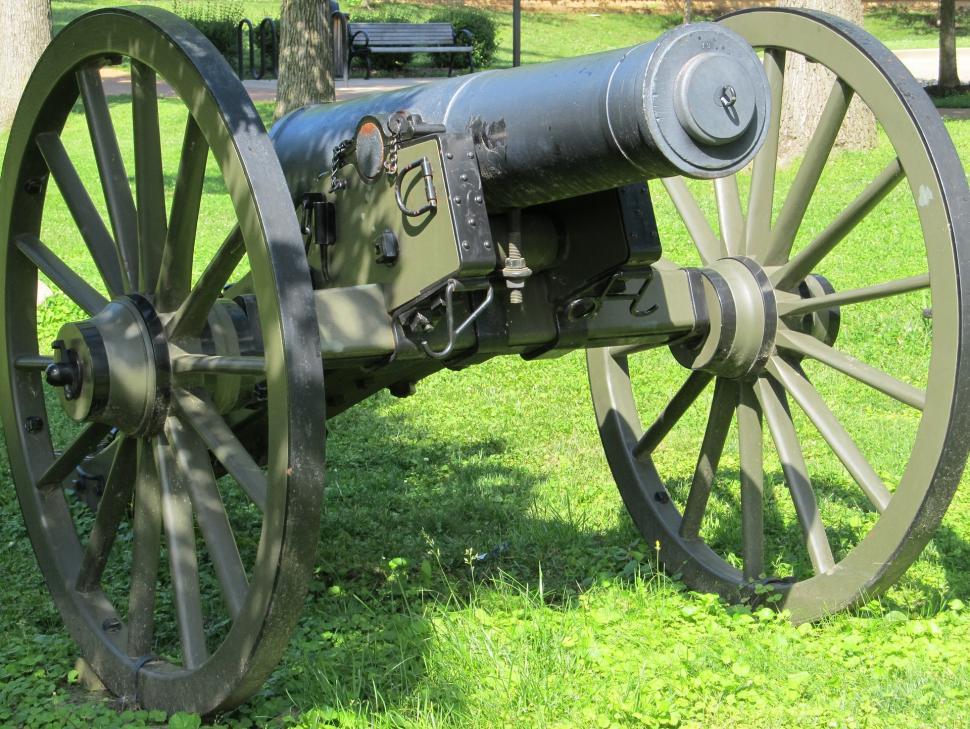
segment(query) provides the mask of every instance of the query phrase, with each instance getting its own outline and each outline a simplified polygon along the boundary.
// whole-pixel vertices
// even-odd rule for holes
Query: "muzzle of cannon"
[[[0,402],[10,466],[30,537],[51,594],[82,656],[111,691],[145,707],[215,712],[244,702],[277,665],[296,622],[312,576],[322,508],[327,421],[379,391],[405,397],[435,371],[464,369],[508,353],[534,361],[585,348],[594,409],[609,466],[638,531],[688,586],[736,601],[777,605],[802,622],[865,602],[894,583],[929,541],[957,487],[967,454],[968,398],[970,193],[959,159],[933,105],[897,59],[866,32],[830,15],[790,9],[743,10],[718,22],[683,26],[637,47],[517,69],[490,71],[291,113],[267,132],[245,90],[216,50],[187,23],[163,11],[140,7],[89,12],[59,33],[32,74],[10,133],[0,179]],[[805,64],[828,69],[830,87],[803,155],[789,167],[779,164],[783,91],[789,69]],[[850,104],[869,109],[883,137],[846,186],[833,151]],[[99,71],[125,62],[131,71],[132,97],[109,105]],[[894,436],[895,454],[875,453],[854,426],[860,410]],[[187,110],[177,161],[163,153],[166,128]],[[684,372],[680,389],[658,393],[661,367]],[[99,174],[87,180],[77,162],[86,154]],[[51,303],[36,303],[41,282],[56,290]],[[180,101],[158,102],[160,79]],[[207,236],[222,221],[219,241]]]

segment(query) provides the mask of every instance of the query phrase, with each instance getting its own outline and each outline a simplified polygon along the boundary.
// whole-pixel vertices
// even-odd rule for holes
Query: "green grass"
[[[654,546],[639,539],[616,493],[599,444],[580,353],[549,362],[501,358],[464,372],[445,372],[428,379],[406,401],[379,395],[329,423],[327,495],[316,574],[300,625],[282,663],[261,692],[239,710],[216,720],[226,726],[386,727],[707,727],[966,727],[970,697],[970,548],[970,491],[963,487],[925,554],[886,596],[855,613],[795,629],[781,614],[725,606],[711,596],[694,594],[657,571]],[[75,655],[33,559],[0,442],[0,635],[0,726],[129,726],[165,724],[164,715],[119,710],[107,698],[81,691],[72,671]],[[838,289],[917,273],[921,241],[907,191],[897,189],[832,256],[825,271]],[[929,324],[920,316],[925,297],[915,294],[844,317],[839,346],[918,385],[924,379]],[[881,475],[891,480],[905,461],[916,420],[911,412],[840,377],[814,371],[822,393]],[[859,495],[814,431],[795,413],[836,552],[863,533],[869,524],[853,506]],[[820,231],[884,164],[891,153],[884,141],[873,152],[841,154],[826,172],[799,242]],[[766,457],[772,567],[782,573],[803,573],[807,568],[777,459]],[[687,414],[657,458],[679,501],[693,466],[706,401]],[[653,412],[684,378],[666,351],[644,354],[634,375],[643,413]],[[71,266],[97,279],[64,207],[52,190],[43,237]],[[211,167],[204,203],[197,264],[201,267],[232,223],[224,187]],[[652,185],[666,255],[679,263],[694,263],[685,234],[660,185]],[[703,536],[725,550],[737,541],[738,517],[732,494],[716,492]],[[64,139],[90,189],[98,187],[82,114],[72,115]],[[174,101],[161,102],[166,170],[176,168],[184,110]],[[595,41],[564,20],[541,31],[573,49]],[[45,337],[72,308],[57,295],[41,309]],[[947,126],[965,163],[970,162],[970,123],[953,121]],[[112,105],[125,152],[132,142],[124,98]],[[737,466],[736,448],[728,446],[721,474],[732,480]],[[184,715],[171,718],[172,726],[194,726],[198,719]],[[243,553],[254,548],[252,533],[238,535]],[[790,186],[794,168],[781,172],[779,188]],[[710,195],[703,208],[714,218]],[[217,602],[210,579],[208,601]]]
[[[862,611],[796,629],[780,614],[727,607],[711,596],[694,594],[657,571],[653,546],[640,541],[621,505],[597,440],[582,357],[579,353],[543,363],[502,358],[463,372],[443,372],[419,384],[416,396],[402,401],[379,395],[329,423],[327,496],[315,579],[299,627],[280,668],[250,703],[217,721],[227,726],[388,727],[628,726],[865,727],[965,726],[970,697],[970,582],[970,491],[960,491],[933,543],[897,587]],[[72,669],[75,654],[43,585],[21,523],[5,456],[0,452],[0,542],[5,550],[0,599],[0,725],[103,726],[165,723],[164,715],[119,710],[103,696],[81,692]],[[838,250],[827,273],[838,288],[912,274],[920,259],[919,233],[904,191],[898,190]],[[879,308],[844,319],[840,347],[918,384],[925,377],[926,331],[921,293],[899,299],[894,316]],[[838,377],[817,373],[818,386],[881,475],[897,474],[916,421],[912,413]],[[798,422],[836,552],[868,527],[852,505],[859,495],[809,426]],[[818,231],[885,164],[889,151],[884,141],[875,152],[842,154],[829,168],[803,228],[806,236]],[[767,455],[771,563],[781,573],[807,569],[777,462]],[[703,425],[704,406],[693,408],[657,458],[680,501]],[[645,355],[635,381],[645,412],[652,412],[684,377],[665,351]],[[52,191],[43,236],[70,265],[95,278],[57,193]],[[197,262],[213,251],[230,223],[224,188],[212,169],[207,183]],[[737,510],[729,493],[715,494],[703,534],[715,545],[729,545],[738,532]],[[665,252],[671,259],[690,264],[690,249],[662,188],[653,186]],[[82,115],[75,113],[65,132],[66,143],[92,189],[97,172],[87,149]],[[161,102],[167,170],[175,168],[183,111],[176,101]],[[70,310],[57,295],[41,311],[44,334]],[[970,150],[970,123],[948,124],[959,150]],[[738,454],[729,446],[721,467],[732,480]],[[122,98],[114,108],[119,129],[130,129]],[[194,726],[198,719],[180,714],[171,726]],[[242,552],[253,549],[252,533],[239,535]],[[778,179],[783,190],[794,176],[791,168]],[[210,579],[208,600],[218,602]]]
[[[665,30],[680,23],[681,17],[675,14],[633,13],[569,13],[525,12],[522,18],[522,57],[524,64],[628,46],[654,38]],[[865,18],[865,28],[892,49],[933,48],[938,47],[938,31],[934,25],[935,13],[914,12],[892,9],[868,13]],[[86,11],[115,4],[146,4],[171,9],[174,0],[127,0],[123,3],[101,2],[94,0],[53,0],[54,28],[60,28],[71,19]],[[512,65],[512,34],[511,11],[484,10],[497,25],[497,50],[493,64],[500,67]],[[265,17],[279,17],[279,4],[277,0],[242,0],[246,16],[255,21]],[[970,22],[964,14],[959,16],[957,46],[970,46]],[[434,6],[418,6],[395,2],[395,6],[403,12],[411,12],[418,16],[432,12]],[[343,2],[342,10],[352,15],[358,2]]]

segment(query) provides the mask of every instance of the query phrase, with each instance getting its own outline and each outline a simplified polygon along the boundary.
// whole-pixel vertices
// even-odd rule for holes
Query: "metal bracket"
[[[445,286],[446,325],[448,330],[448,341],[445,347],[441,350],[436,351],[431,348],[426,339],[420,342],[421,347],[428,356],[437,359],[443,359],[450,355],[454,347],[457,337],[463,333],[488,307],[494,299],[494,287],[489,283],[486,297],[468,316],[458,327],[454,327],[454,314],[453,297],[456,290],[466,290],[458,280],[450,279]]]

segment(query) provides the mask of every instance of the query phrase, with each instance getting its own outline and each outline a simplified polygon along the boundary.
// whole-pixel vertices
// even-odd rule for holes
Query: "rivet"
[[[483,199],[481,195],[476,195],[474,199],[474,200],[477,204],[481,204],[483,201]]]
[[[488,249],[492,246],[491,245],[490,241],[486,240],[483,243],[484,247],[487,249]]]
[[[451,152],[447,152],[446,154],[446,158],[449,159],[453,159],[453,153]]]
[[[461,245],[463,249],[468,250],[470,247],[469,241],[465,240],[461,240]]]
[[[24,426],[26,433],[35,433],[40,432],[43,428],[44,421],[39,416],[29,416],[25,419]]]
[[[472,227],[475,227],[477,223],[476,218],[473,216],[469,216],[467,219],[467,224]]]
[[[473,159],[474,157],[474,153],[470,151],[466,153],[466,157],[469,159]]]
[[[455,205],[460,205],[461,203],[461,198],[458,196],[453,196],[453,201]]]
[[[468,178],[467,174],[463,173],[460,176],[460,181],[465,182],[469,179]]]

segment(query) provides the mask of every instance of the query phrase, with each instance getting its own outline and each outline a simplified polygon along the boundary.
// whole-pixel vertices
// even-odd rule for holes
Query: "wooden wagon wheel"
[[[95,11],[70,24],[55,38],[30,79],[10,134],[0,187],[0,266],[2,347],[0,399],[11,466],[28,531],[45,579],[80,652],[111,691],[147,707],[209,712],[237,705],[261,685],[282,655],[303,603],[315,552],[322,490],[324,430],[323,370],[308,267],[301,233],[272,144],[249,97],[214,46],[191,26],[168,12],[142,8]],[[209,153],[224,177],[238,225],[208,261],[194,247]],[[100,280],[93,283],[56,253],[60,241],[41,241],[41,221],[53,179],[83,239]],[[168,216],[156,79],[164,78],[189,110]],[[79,174],[60,132],[80,95],[109,216],[102,218]],[[62,323],[53,366],[48,341],[38,342],[36,297],[39,271],[91,318]],[[108,464],[96,518],[80,514],[62,488],[95,451]],[[225,505],[238,487],[252,500],[251,560],[243,560]],[[133,98],[112,111],[105,98],[99,67],[130,62]],[[240,442],[228,412],[266,414],[265,450],[250,453]],[[134,189],[130,183],[113,122],[130,112],[134,127]],[[221,294],[232,273],[248,260],[251,275],[244,307]],[[80,430],[59,452],[51,441],[61,407]],[[200,597],[200,581],[221,596],[226,617],[217,626]],[[162,633],[172,637],[168,648],[159,645]],[[193,282],[193,260],[203,273]],[[230,475],[216,482],[213,469]]]
[[[768,9],[737,12],[720,21],[762,51],[772,90],[773,115],[768,139],[753,164],[747,210],[743,213],[736,177],[714,183],[721,235],[716,234],[683,179],[664,181],[701,257],[709,286],[735,292],[736,312],[720,311],[721,320],[704,339],[672,348],[679,361],[692,369],[679,391],[647,406],[637,399],[636,347],[589,350],[588,363],[594,404],[608,460],[629,512],[650,545],[659,540],[663,564],[695,589],[718,592],[733,599],[759,599],[770,587],[799,622],[867,600],[889,586],[918,556],[936,528],[958,484],[967,453],[970,312],[965,282],[970,264],[970,197],[961,164],[935,108],[901,63],[871,35],[835,17],[801,10]],[[874,179],[861,181],[858,197],[838,201],[829,226],[792,248],[809,203],[829,192],[819,182],[851,98],[858,97],[872,110],[896,154]],[[833,250],[904,179],[923,240],[898,242],[899,263],[912,275],[892,280],[879,279],[880,260],[869,260],[870,280],[847,290],[834,290],[829,282],[841,280]],[[887,374],[880,356],[864,362],[844,352],[845,328],[870,307],[887,306],[914,291],[930,296],[931,319],[923,320],[918,301],[905,316],[929,332],[929,371]],[[816,130],[779,210],[775,205],[779,122],[786,60],[799,55],[828,67],[836,76]],[[893,474],[873,466],[833,411],[839,404],[821,396],[819,383],[841,378],[872,390],[900,422],[913,422],[904,465]],[[860,536],[833,546],[820,508],[841,498],[814,487],[809,463],[825,460],[848,473],[858,489]],[[804,569],[778,577],[765,555],[769,500],[799,526]],[[714,383],[706,427],[695,432],[693,453],[665,471],[660,452],[676,424]],[[732,536],[710,526],[712,495],[741,522]],[[766,491],[764,449],[773,447],[787,490]],[[737,461],[727,474],[717,471],[732,427],[737,428]],[[749,359],[718,359],[718,351],[749,351]],[[804,434],[812,429],[818,434],[809,460]],[[869,427],[886,427],[894,421],[873,419]]]

